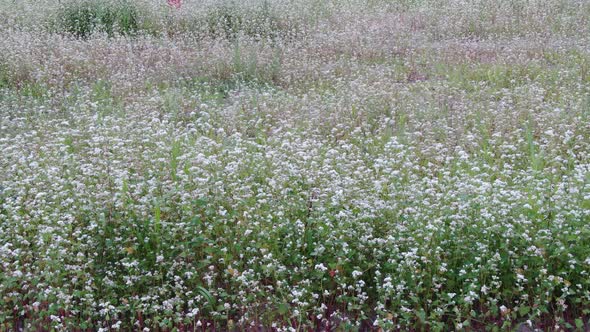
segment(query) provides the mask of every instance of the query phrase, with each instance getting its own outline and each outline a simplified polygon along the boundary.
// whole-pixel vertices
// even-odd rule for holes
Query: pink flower
[[[167,0],[168,5],[169,5],[178,9],[180,8],[182,4],[182,0]]]

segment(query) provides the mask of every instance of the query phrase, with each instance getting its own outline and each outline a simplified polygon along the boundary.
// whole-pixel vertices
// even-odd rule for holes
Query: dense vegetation
[[[590,3],[574,0],[429,1],[350,0],[184,1],[179,9],[162,1],[15,1],[0,1],[0,331],[74,331],[317,330],[355,331],[426,330],[519,331],[582,330],[590,328]]]

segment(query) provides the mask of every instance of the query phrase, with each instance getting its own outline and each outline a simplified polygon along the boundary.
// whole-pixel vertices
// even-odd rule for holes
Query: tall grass
[[[79,38],[86,38],[95,33],[105,33],[111,37],[115,34],[128,35],[136,34],[140,28],[140,14],[134,3],[126,0],[120,1],[98,0],[100,1],[78,0],[65,2],[57,15],[53,28],[58,31],[67,33]]]

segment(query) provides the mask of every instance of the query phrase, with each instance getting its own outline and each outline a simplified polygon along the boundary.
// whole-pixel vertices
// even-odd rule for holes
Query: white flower
[[[316,270],[325,271],[329,270],[327,269],[328,268],[324,266],[323,263],[319,263],[321,264],[316,264],[315,267]]]
[[[483,285],[480,290],[484,295],[488,293],[489,289],[486,285]]]

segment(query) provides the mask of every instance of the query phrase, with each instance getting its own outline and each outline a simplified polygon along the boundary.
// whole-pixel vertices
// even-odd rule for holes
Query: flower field
[[[0,331],[590,331],[590,2],[582,0],[249,0],[245,2],[226,0],[61,0],[0,0]]]

